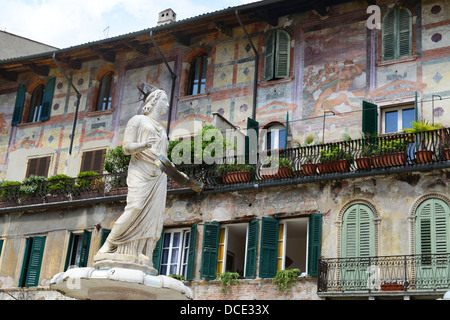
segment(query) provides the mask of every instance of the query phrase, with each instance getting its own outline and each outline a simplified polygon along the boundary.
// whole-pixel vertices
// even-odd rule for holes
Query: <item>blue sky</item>
[[[124,0],[0,0],[0,30],[19,35],[37,41],[60,48],[64,48],[89,42],[137,31],[156,26],[158,13],[166,9],[170,8],[176,12],[178,21],[205,13],[257,1],[254,0]]]

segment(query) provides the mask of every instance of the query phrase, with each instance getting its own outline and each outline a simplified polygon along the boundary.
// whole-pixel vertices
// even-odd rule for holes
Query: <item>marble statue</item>
[[[123,213],[115,223],[107,239],[94,258],[94,262],[109,261],[128,263],[135,265],[141,265],[149,268],[156,272],[153,268],[152,258],[154,249],[162,231],[167,191],[167,176],[156,162],[158,157],[167,157],[168,140],[165,129],[160,123],[161,115],[167,113],[169,105],[167,95],[164,90],[157,89],[153,91],[144,98],[144,106],[142,110],[142,114],[133,116],[127,124],[124,135],[123,146],[124,153],[131,155],[127,179],[128,190],[127,203]]]

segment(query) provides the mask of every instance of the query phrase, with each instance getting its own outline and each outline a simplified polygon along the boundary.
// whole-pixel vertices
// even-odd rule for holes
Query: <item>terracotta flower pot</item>
[[[248,182],[252,179],[251,178],[250,172],[246,171],[233,171],[235,172],[230,172],[224,173],[223,178],[224,183],[233,183]]]
[[[341,160],[337,160],[326,162],[322,162],[318,164],[318,169],[320,173],[344,172],[349,171],[350,167],[349,161],[345,159],[339,159]]]
[[[283,167],[279,168],[261,168],[261,178],[264,179],[275,179],[286,178],[290,177],[292,173],[292,169],[288,167]]]
[[[313,175],[317,173],[317,164],[315,163],[304,163],[302,166],[302,171],[303,175]]]
[[[357,158],[355,159],[357,166],[358,169],[361,170],[367,170],[371,168],[371,158],[369,157],[360,157],[362,158]]]
[[[387,283],[385,284],[381,284],[380,286],[382,291],[402,291],[404,288],[403,284],[399,284]]]
[[[415,156],[417,164],[418,163],[423,163],[432,162],[434,152],[430,150],[425,150],[425,149],[423,150],[419,150],[415,152]]]
[[[404,152],[397,152],[393,153],[390,153],[373,156],[372,155],[373,164],[375,168],[394,166],[400,166],[405,164],[406,162],[406,156]]]

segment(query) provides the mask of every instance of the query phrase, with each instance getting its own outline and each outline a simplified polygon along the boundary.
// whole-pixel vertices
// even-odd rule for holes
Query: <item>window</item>
[[[412,122],[415,121],[415,110],[414,106],[409,105],[409,106],[398,107],[394,108],[386,108],[382,110],[382,119],[383,133],[393,133],[401,131],[403,129],[412,127]]]
[[[274,80],[275,79],[280,79],[289,77],[290,69],[290,35],[286,31],[282,30],[275,30],[271,31],[267,39],[265,48],[264,71],[264,81]]]
[[[412,18],[411,13],[406,7],[395,7],[387,12],[387,13],[383,19],[382,26],[382,60],[389,60],[402,58],[412,55]]]
[[[194,95],[198,94],[205,93],[206,83],[207,58],[207,54],[201,54],[194,59],[191,66],[189,82],[189,86],[188,95]]]
[[[277,255],[277,270],[293,269],[296,268],[303,271],[307,270],[307,238],[308,218],[302,218],[300,219],[292,219],[279,222]]]
[[[24,109],[29,111],[25,111],[24,120],[28,123],[33,123],[33,122],[49,120],[52,104],[55,84],[56,78],[50,78],[46,85],[38,85],[33,91],[31,95],[31,100],[27,102],[26,99],[26,89],[24,85],[20,84],[18,88],[12,121],[12,125],[16,125],[22,123],[22,114]],[[29,107],[25,107],[26,104]]]
[[[1,258],[3,247],[4,240],[2,239],[0,239],[0,258]]]
[[[102,149],[98,150],[88,151],[83,152],[81,164],[80,172],[93,171],[98,173],[101,174],[103,173],[103,166],[106,150],[107,149]]]
[[[44,90],[44,85],[40,85],[34,89],[31,99],[30,108],[29,110],[27,122],[36,122],[40,120],[41,113],[42,109],[42,102]]]
[[[287,131],[284,125],[280,124],[275,124],[270,126],[267,130],[266,135],[262,138],[266,140],[263,143],[264,148],[265,146],[265,150],[278,149],[282,149],[286,148],[287,135]]]
[[[79,234],[70,232],[68,250],[66,255],[65,270],[71,267],[85,267],[87,266],[89,251],[91,236],[91,232],[85,230]]]
[[[99,92],[95,111],[109,110],[111,107],[113,91],[114,77],[114,73],[112,72],[107,72],[102,78],[100,84]]]
[[[46,156],[48,157],[43,157],[28,159],[26,175],[26,178],[30,177],[31,175],[47,177],[49,169],[51,158],[50,156]]]
[[[190,240],[190,229],[165,230],[162,245],[162,254],[159,271],[161,275],[173,275],[171,274],[181,275],[186,278],[187,272],[188,259]]]
[[[375,252],[374,239],[374,216],[372,210],[367,206],[363,204],[355,204],[346,210],[343,217],[342,236],[342,257],[346,258],[351,257],[365,257],[374,256]]]
[[[21,273],[19,281],[19,287],[30,287],[37,286],[38,284],[40,273],[46,238],[45,236],[37,236],[33,237],[26,238],[25,249],[22,265]]]
[[[214,222],[205,223],[204,236],[203,240],[201,277],[207,280],[214,280],[220,273],[229,272],[236,272],[248,279],[256,277],[256,253],[258,238],[258,220],[254,220],[249,223],[226,225],[222,226],[218,223]]]

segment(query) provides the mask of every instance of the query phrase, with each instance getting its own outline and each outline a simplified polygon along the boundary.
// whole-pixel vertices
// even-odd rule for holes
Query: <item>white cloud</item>
[[[203,0],[166,0],[162,1],[154,0],[74,0],[0,0],[0,29],[50,45],[63,48],[103,39],[108,35],[110,37],[137,31],[156,26],[158,13],[168,8],[172,8],[177,14],[177,19],[181,20],[202,14],[245,3],[254,2],[254,0],[221,0],[217,1]],[[103,32],[108,26],[108,30]]]

